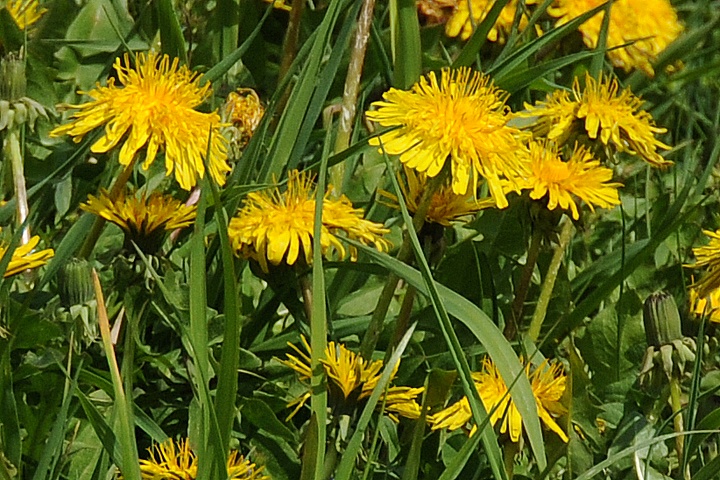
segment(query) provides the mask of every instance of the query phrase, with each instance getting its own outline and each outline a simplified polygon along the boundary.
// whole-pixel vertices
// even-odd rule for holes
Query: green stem
[[[278,79],[282,80],[287,73],[297,54],[300,29],[300,23],[306,0],[292,0],[291,9],[289,16],[289,20],[285,38],[283,44],[282,56],[280,65]]]
[[[360,347],[360,354],[366,359],[370,359],[374,350],[383,327],[384,321],[399,280],[397,275],[390,273],[374,311]],[[445,169],[440,174],[429,180],[419,203],[418,208],[413,217],[413,224],[415,231],[419,232],[422,228],[434,194],[443,182],[446,174]],[[412,256],[412,247],[410,237],[406,234],[396,257],[399,261],[407,263]],[[401,192],[397,192],[399,202]]]
[[[684,431],[684,427],[682,413],[681,388],[680,383],[674,375],[670,379],[670,398],[672,411],[674,416],[673,420],[674,424],[674,429],[676,433],[681,433]],[[684,435],[678,435],[675,440],[675,446],[678,458],[682,459],[684,446]]]
[[[524,307],[531,281],[533,272],[535,268],[540,249],[542,237],[542,231],[538,228],[534,228],[529,249],[527,253],[526,263],[521,273],[511,310],[512,314],[505,325],[504,336],[510,340],[514,339],[522,322],[522,316]]]
[[[573,231],[573,223],[567,218],[562,228],[558,244],[555,249],[546,275],[543,281],[539,298],[530,325],[528,333],[528,337],[532,342],[536,342],[539,336],[547,311],[557,276],[565,251],[571,240]]]
[[[503,450],[504,464],[507,475],[508,480],[512,480],[514,475],[514,463],[515,457],[519,450],[519,447],[517,443],[511,441],[507,441],[503,446]]]
[[[101,234],[106,221],[104,218],[97,216],[85,241],[78,255],[79,258],[84,259],[88,259],[93,250],[95,245]],[[130,164],[125,167],[115,181],[109,193],[109,198],[112,202],[116,200],[125,187],[132,173],[135,160],[132,160]]]

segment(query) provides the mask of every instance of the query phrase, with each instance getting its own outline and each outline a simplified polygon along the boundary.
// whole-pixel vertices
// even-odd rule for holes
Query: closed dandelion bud
[[[24,59],[12,54],[10,54],[0,60],[0,98],[7,100],[12,102],[19,99],[25,95],[26,86],[25,63]]]
[[[85,304],[94,298],[94,290],[91,275],[91,268],[89,263],[85,259],[72,258],[60,269],[59,276],[59,295],[63,306],[69,308],[72,306]]]
[[[666,292],[656,292],[648,297],[644,304],[643,319],[648,345],[657,347],[672,343],[673,341],[682,339],[682,335],[681,322],[677,306],[673,296]]]

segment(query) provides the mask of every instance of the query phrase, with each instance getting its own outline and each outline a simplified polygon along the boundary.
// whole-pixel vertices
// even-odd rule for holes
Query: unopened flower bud
[[[673,341],[682,339],[682,334],[681,321],[676,303],[673,296],[666,292],[656,292],[648,297],[644,303],[643,318],[648,345],[657,347],[672,343]]]

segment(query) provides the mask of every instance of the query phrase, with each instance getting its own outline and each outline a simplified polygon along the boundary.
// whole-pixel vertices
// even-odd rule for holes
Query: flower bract
[[[320,359],[328,379],[328,387],[331,399],[336,405],[345,406],[370,397],[378,384],[382,373],[383,365],[382,360],[368,361],[350,350],[342,344],[329,341],[325,350],[324,357]],[[425,389],[418,388],[391,386],[381,396],[379,406],[384,400],[386,413],[395,420],[400,416],[415,419],[420,417],[420,407],[415,400]],[[289,345],[298,355],[287,354],[287,360],[280,361],[298,373],[300,380],[305,381],[311,378],[311,368],[310,347],[304,336],[301,338],[305,351],[289,343]],[[296,407],[289,417],[291,417],[302,407],[309,397],[309,393],[300,397],[289,405]],[[392,382],[397,366],[390,379]]]
[[[312,263],[312,249],[315,209],[315,189],[312,178],[308,173],[290,172],[286,191],[280,192],[277,188],[249,193],[242,208],[229,224],[228,231],[233,247],[238,254],[257,260],[264,271],[268,272],[268,263],[275,265],[282,263],[293,266],[301,257],[308,266]],[[389,231],[380,225],[362,218],[362,210],[354,208],[345,195],[335,201],[326,195],[323,202],[322,222],[320,243],[323,255],[330,256],[334,251],[340,259],[346,257],[346,250],[337,235],[343,235],[367,245],[373,245],[380,251],[387,251],[390,245],[382,236]],[[352,246],[349,250],[352,259],[357,255]]]
[[[473,373],[473,380],[485,408],[490,415],[490,421],[494,426],[500,421],[500,433],[507,433],[513,442],[519,442],[522,429],[522,418],[505,384],[493,362],[487,358],[483,361],[483,371]],[[560,364],[544,362],[531,372],[531,366],[526,364],[525,371],[530,381],[537,407],[538,415],[545,425],[559,436],[564,442],[568,442],[568,437],[553,418],[565,414],[567,409],[559,402],[565,389],[566,377]],[[433,430],[445,428],[452,430],[463,428],[472,420],[472,414],[467,396],[428,418]],[[471,428],[471,435],[476,431],[476,425]]]
[[[611,182],[613,173],[611,169],[602,166],[586,148],[576,146],[569,160],[563,161],[556,146],[550,142],[531,142],[529,147],[531,162],[531,172],[522,188],[531,190],[530,195],[532,199],[547,199],[547,209],[553,210],[559,207],[570,211],[574,220],[579,219],[579,212],[574,197],[581,199],[594,211],[594,205],[603,208],[611,208],[620,203],[617,189],[621,184]]]
[[[92,153],[105,153],[122,143],[118,161],[126,167],[131,164],[140,150],[145,147],[143,168],[147,169],[155,160],[159,151],[164,150],[167,176],[173,172],[182,189],[190,190],[205,173],[203,158],[209,153],[207,161],[210,176],[219,184],[225,184],[225,175],[230,169],[227,163],[227,146],[220,132],[220,117],[216,112],[204,113],[194,110],[210,95],[210,81],[201,86],[200,79],[185,66],[180,67],[177,59],[172,60],[166,55],[159,57],[153,52],[134,56],[135,67],[131,67],[130,57],[126,54],[123,61],[118,57],[114,65],[121,88],[115,85],[115,78],[109,78],[107,86],[98,85],[86,94],[93,99],[85,104],[68,106],[79,110],[72,115],[70,123],[57,127],[51,132],[51,136],[71,135],[76,143],[93,130],[104,125],[104,134],[91,147]]]
[[[381,146],[388,154],[400,155],[400,162],[430,177],[437,176],[449,160],[453,192],[462,196],[469,190],[476,192],[479,176],[487,179],[490,192],[498,207],[504,208],[507,204],[501,177],[512,183],[526,172],[525,153],[521,140],[521,131],[507,125],[512,115],[505,103],[507,94],[491,85],[488,77],[466,68],[456,70],[443,69],[439,82],[434,72],[423,78],[408,91],[391,89],[383,95],[383,100],[373,103],[377,110],[367,111],[367,118],[383,126],[396,128],[370,139],[370,145]]]
[[[678,20],[677,14],[669,0],[617,0],[612,4],[607,35],[608,56],[613,65],[628,71],[638,68],[650,76],[654,75],[653,64],[659,54],[684,31]],[[555,0],[548,10],[549,14],[558,18],[557,25],[562,25],[584,13],[602,4],[604,0]],[[591,50],[597,47],[603,22],[604,12],[600,11],[579,27],[584,42]]]
[[[457,7],[446,25],[445,31],[447,36],[452,37],[460,36],[461,40],[466,40],[471,36],[475,29],[485,18],[495,3],[490,0],[459,0]],[[494,42],[504,42],[505,37],[509,34],[514,23],[518,5],[518,0],[510,0],[501,11],[495,23],[488,32],[487,39]],[[528,19],[526,13],[521,13],[518,27],[520,31],[526,27]],[[525,5],[537,3],[536,0],[525,1]]]
[[[34,251],[40,240],[38,236],[34,236],[30,238],[29,242],[23,245],[18,245],[13,252],[3,276],[6,278],[22,272],[29,269],[33,269],[46,264],[48,260],[54,256],[54,249],[46,249],[38,251]],[[0,260],[7,254],[7,246],[0,245]]]
[[[125,232],[126,239],[135,242],[145,253],[152,253],[159,248],[164,238],[165,232],[189,226],[194,222],[196,215],[196,207],[185,205],[172,197],[158,193],[153,193],[148,197],[144,194],[139,198],[134,195],[122,195],[117,199],[113,200],[107,191],[102,190],[98,196],[89,195],[87,203],[81,204],[81,208],[117,225]]]
[[[193,480],[197,479],[198,458],[191,449],[187,438],[177,442],[169,439],[164,442],[156,445],[149,449],[150,458],[140,460],[141,479],[146,480]],[[264,467],[258,467],[253,463],[246,459],[236,451],[230,451],[227,462],[227,475],[229,480],[270,480],[268,476],[263,474]]]
[[[655,135],[666,132],[666,129],[655,126],[652,116],[642,108],[642,101],[628,89],[624,89],[620,92],[616,78],[611,80],[606,77],[598,81],[589,75],[585,76],[585,87],[581,89],[578,78],[574,82],[572,92],[558,90],[549,95],[545,101],[539,101],[533,106],[525,104],[527,111],[518,113],[517,116],[537,118],[531,128],[536,136],[544,136],[558,143],[562,143],[573,133],[582,132],[592,141],[599,141],[604,145],[611,145],[618,151],[641,157],[645,162],[655,167],[663,167],[673,164],[658,154],[657,149],[667,150],[671,148],[657,139]]]

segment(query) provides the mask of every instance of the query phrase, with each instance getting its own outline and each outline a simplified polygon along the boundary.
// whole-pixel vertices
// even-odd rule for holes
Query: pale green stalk
[[[529,327],[528,336],[533,343],[537,341],[545,318],[559,269],[566,249],[572,237],[573,229],[573,223],[567,218],[563,225],[558,244],[555,249],[546,275],[543,281],[539,298]]]
[[[28,200],[25,180],[23,158],[20,146],[19,129],[16,126],[7,132],[7,136],[4,143],[4,150],[5,156],[10,158],[11,163],[16,202],[17,216],[16,220],[18,225],[23,225],[29,214]],[[23,231],[21,239],[21,244],[27,244],[30,240],[30,231],[27,225]]]

